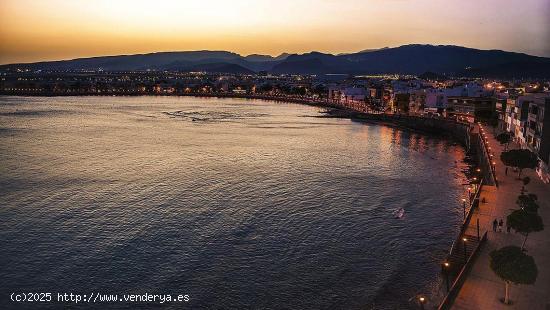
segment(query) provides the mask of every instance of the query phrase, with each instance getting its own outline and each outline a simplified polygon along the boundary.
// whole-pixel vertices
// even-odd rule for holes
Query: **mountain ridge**
[[[96,70],[113,71],[168,70],[185,71],[191,68],[203,68],[207,72],[220,72],[215,70],[227,69],[229,73],[266,71],[278,74],[327,74],[331,73],[350,74],[406,74],[417,75],[427,71],[450,76],[462,76],[521,77],[550,77],[550,58],[493,49],[483,50],[451,45],[409,44],[397,47],[365,50],[356,53],[340,54],[332,54],[315,51],[299,54],[284,53],[275,57],[270,55],[252,54],[245,56],[229,51],[212,51],[208,50],[159,52],[127,55],[99,56],[66,60],[0,65],[0,70],[26,69],[31,70]]]

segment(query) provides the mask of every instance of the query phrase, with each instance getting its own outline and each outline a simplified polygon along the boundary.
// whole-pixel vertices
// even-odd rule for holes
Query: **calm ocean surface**
[[[411,133],[383,126],[364,124],[345,119],[323,118],[316,107],[253,100],[158,97],[72,97],[46,98],[0,97],[0,308],[58,308],[72,304],[15,304],[8,301],[10,292],[57,292],[125,294],[189,294],[189,303],[147,304],[118,303],[98,304],[97,308],[282,309],[388,309],[412,307],[409,298],[438,288],[438,267],[455,237],[463,214],[459,202],[464,192],[464,150],[446,139]],[[392,213],[402,206],[406,211],[403,219],[395,219]]]

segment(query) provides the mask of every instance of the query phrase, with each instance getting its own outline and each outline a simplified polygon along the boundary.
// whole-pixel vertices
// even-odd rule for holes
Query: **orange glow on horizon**
[[[245,55],[253,53],[277,55],[283,52],[298,53],[317,51],[333,53],[356,52],[365,49],[414,43],[451,44],[482,48],[497,48],[523,51],[543,55],[550,55],[550,48],[543,39],[548,33],[550,6],[545,0],[527,0],[521,3],[509,4],[510,9],[494,11],[494,5],[501,6],[498,0],[487,0],[480,4],[476,1],[401,0],[350,0],[238,1],[205,0],[195,1],[160,0],[153,3],[143,0],[41,0],[1,0],[0,5],[0,63],[53,60],[103,55],[112,55],[185,50],[227,50]],[[494,27],[480,27],[489,16]]]

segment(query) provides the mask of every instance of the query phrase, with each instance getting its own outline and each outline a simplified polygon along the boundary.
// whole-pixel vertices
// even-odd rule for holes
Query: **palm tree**
[[[490,254],[490,266],[494,273],[505,282],[505,296],[503,300],[504,304],[510,304],[510,284],[534,284],[538,274],[538,269],[533,258],[525,253],[518,246],[508,246],[500,249],[492,251]]]

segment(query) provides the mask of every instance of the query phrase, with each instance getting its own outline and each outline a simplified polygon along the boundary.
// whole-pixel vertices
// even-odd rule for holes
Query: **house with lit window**
[[[496,99],[493,97],[473,97],[453,96],[449,96],[448,99],[447,105],[449,109],[452,109],[453,114],[459,117],[463,117],[470,118],[472,117],[476,120],[483,119],[489,119],[495,111],[495,107]]]
[[[530,96],[532,100],[528,101],[528,112],[525,131],[525,146],[536,154],[540,160],[537,172],[542,179],[546,182],[550,182],[549,163],[550,165],[550,94],[538,94]]]

